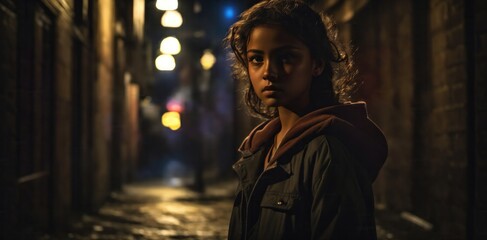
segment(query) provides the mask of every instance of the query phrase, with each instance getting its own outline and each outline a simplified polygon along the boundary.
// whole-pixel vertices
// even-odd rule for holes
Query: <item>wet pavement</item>
[[[122,192],[112,193],[109,199],[96,214],[90,214],[84,215],[72,225],[68,232],[57,236],[44,236],[41,240],[66,240],[70,239],[83,240],[94,240],[98,239],[109,240],[196,239],[227,239],[227,230],[234,194],[235,182],[224,182],[208,186],[204,194],[200,194],[183,187],[170,187],[159,181],[154,181],[126,185]],[[407,233],[402,232],[402,238],[383,227],[382,223],[389,223],[395,220],[379,211],[377,230],[379,240],[395,240],[406,239]]]
[[[180,239],[227,239],[227,225],[229,220],[235,188],[233,182],[226,182],[209,186],[204,194],[200,194],[182,187],[173,187],[165,186],[160,182],[154,181],[127,185],[122,192],[111,194],[110,198],[96,214],[82,216],[79,222],[74,223],[68,233],[58,236],[45,236],[42,240],[59,240],[69,239],[84,240],[101,239],[105,240]]]

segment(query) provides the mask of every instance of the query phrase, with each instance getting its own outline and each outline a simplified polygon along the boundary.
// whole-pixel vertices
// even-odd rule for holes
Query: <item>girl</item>
[[[342,103],[347,99],[351,81],[351,60],[334,44],[335,36],[326,23],[326,17],[317,13],[301,1],[271,0],[259,3],[241,14],[240,19],[232,25],[226,39],[234,54],[233,72],[235,78],[249,83],[245,95],[245,101],[251,112],[268,120],[256,127],[243,142],[239,150],[243,157],[232,166],[240,179],[229,228],[229,239],[376,239],[373,195],[371,186],[386,158],[387,146],[383,134],[368,117],[364,103]]]

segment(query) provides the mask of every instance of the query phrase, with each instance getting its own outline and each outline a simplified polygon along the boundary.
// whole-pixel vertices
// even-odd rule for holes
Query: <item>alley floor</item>
[[[73,224],[69,232],[62,236],[46,236],[42,240],[62,240],[66,239],[87,240],[97,239],[110,240],[143,240],[184,239],[227,239],[227,224],[229,220],[232,203],[233,192],[233,183],[229,182],[214,184],[207,188],[204,194],[200,194],[182,187],[170,187],[158,181],[146,182],[126,185],[122,192],[116,192],[111,194],[110,198],[96,214],[85,215],[77,222]]]
[[[82,240],[144,240],[185,239],[227,239],[227,228],[234,194],[235,184],[231,182],[224,182],[208,186],[204,194],[200,194],[182,187],[170,187],[158,181],[147,182],[132,184],[125,186],[122,192],[116,192],[111,194],[109,199],[97,213],[85,215],[73,224],[67,233],[56,236],[44,236],[41,240],[65,240],[69,239]],[[377,225],[378,240],[397,240],[410,238],[398,238],[382,226]],[[379,213],[383,220],[393,220]],[[378,219],[379,224],[381,219]]]

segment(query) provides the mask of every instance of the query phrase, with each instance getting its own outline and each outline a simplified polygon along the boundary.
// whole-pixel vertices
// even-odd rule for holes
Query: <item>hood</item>
[[[387,156],[388,149],[386,139],[381,131],[368,117],[365,101],[364,102],[349,103],[331,106],[313,111],[301,117],[283,138],[279,148],[273,156],[269,164],[271,164],[290,151],[297,150],[316,136],[324,134],[335,136],[354,154],[365,167],[373,182],[374,181]],[[252,154],[273,141],[274,135],[278,133],[281,128],[279,118],[266,121],[254,128],[241,145],[239,149],[244,156]]]

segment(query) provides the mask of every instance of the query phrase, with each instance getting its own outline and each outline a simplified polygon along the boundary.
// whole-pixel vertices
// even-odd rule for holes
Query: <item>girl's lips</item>
[[[281,91],[281,89],[275,86],[271,85],[267,86],[265,86],[262,90],[262,92],[271,91],[269,92],[274,92]]]

